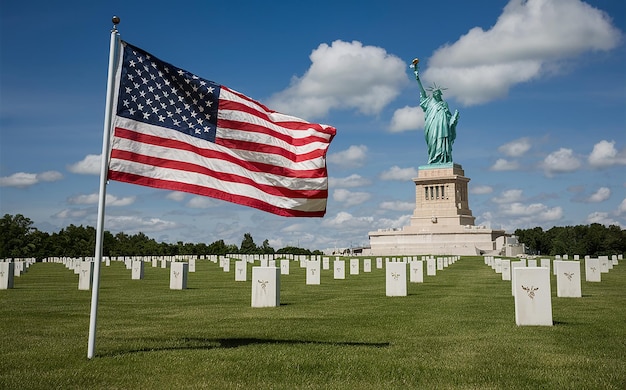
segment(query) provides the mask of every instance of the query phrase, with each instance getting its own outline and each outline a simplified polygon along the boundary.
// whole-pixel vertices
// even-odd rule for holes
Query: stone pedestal
[[[251,306],[256,308],[267,307],[278,307],[280,304],[280,270],[276,267],[252,267],[252,283]]]
[[[187,288],[188,270],[188,263],[184,262],[171,262],[170,269],[170,289],[175,290],[182,290]]]

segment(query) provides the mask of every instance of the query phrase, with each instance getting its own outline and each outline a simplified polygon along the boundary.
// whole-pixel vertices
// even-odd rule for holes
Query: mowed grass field
[[[447,389],[626,389],[626,264],[617,265],[596,284],[582,281],[583,298],[557,298],[555,276],[551,285],[554,327],[517,327],[510,283],[505,281],[478,257],[464,257],[435,276],[425,276],[422,284],[408,283],[408,297],[385,297],[385,273],[372,258],[372,272],[357,275],[349,275],[349,262],[346,257],[346,280],[333,280],[333,270],[322,270],[321,285],[305,285],[305,270],[292,261],[289,275],[281,275],[280,308],[251,308],[251,282],[234,282],[234,259],[229,273],[224,273],[218,265],[206,260],[198,260],[195,273],[189,273],[187,290],[169,290],[169,269],[153,268],[146,262],[144,280],[131,280],[131,272],[120,261],[102,267],[95,358],[87,360],[87,350],[91,291],[78,291],[78,276],[61,264],[37,263],[15,281],[14,289],[0,291],[0,389]]]

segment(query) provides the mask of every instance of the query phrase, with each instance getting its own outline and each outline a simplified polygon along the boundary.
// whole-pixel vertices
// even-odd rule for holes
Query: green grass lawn
[[[385,297],[385,272],[372,264],[372,272],[349,275],[346,261],[346,280],[333,280],[333,270],[322,271],[322,285],[305,286],[305,270],[292,261],[290,275],[281,275],[280,308],[251,308],[251,282],[234,282],[234,260],[229,274],[210,261],[198,261],[196,273],[189,273],[188,290],[169,290],[169,271],[146,264],[144,280],[131,280],[131,271],[118,261],[102,268],[95,358],[87,360],[87,349],[91,291],[78,291],[78,276],[61,264],[37,263],[15,281],[14,289],[0,291],[0,389],[324,389],[626,389],[626,266],[621,264],[602,276],[602,283],[582,282],[583,298],[556,298],[556,279],[552,276],[552,302],[554,327],[516,327],[511,286],[478,257],[465,257],[433,277],[424,275],[424,284],[408,284],[408,297]]]

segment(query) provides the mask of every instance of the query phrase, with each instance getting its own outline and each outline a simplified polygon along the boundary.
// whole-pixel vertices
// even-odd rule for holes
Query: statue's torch
[[[417,79],[419,76],[419,69],[418,65],[419,63],[419,59],[417,58],[415,58],[412,62],[410,66],[410,68],[414,69],[414,73]]]

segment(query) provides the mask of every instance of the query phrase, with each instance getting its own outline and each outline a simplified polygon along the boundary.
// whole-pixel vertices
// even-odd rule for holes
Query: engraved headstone
[[[343,260],[335,260],[333,265],[334,275],[334,279],[345,279],[345,261]]]
[[[131,279],[134,280],[142,280],[144,277],[144,262],[141,260],[133,260],[132,263],[132,272]]]
[[[183,290],[187,288],[188,270],[188,263],[184,262],[171,262],[170,267],[170,289],[175,290]]]
[[[235,281],[247,281],[247,266],[248,262],[245,260],[239,260],[235,262]]]
[[[386,271],[386,296],[407,296],[407,279],[406,275],[407,271],[407,263],[403,262],[391,262],[387,264]]]
[[[436,264],[434,259],[432,258],[428,258],[427,261],[427,276],[436,276]]]
[[[282,275],[289,275],[290,273],[290,264],[289,260],[285,259],[281,259],[283,260],[280,260],[280,270]]]
[[[319,285],[320,283],[321,266],[320,261],[307,260],[306,279],[306,285]]]
[[[93,278],[94,263],[91,261],[81,261],[79,269],[79,281],[78,290],[90,290],[92,284]]]
[[[600,260],[596,258],[589,258],[585,260],[585,280],[588,282],[601,282]]]
[[[256,308],[269,307],[276,307],[280,306],[280,270],[276,267],[252,267],[252,281],[251,306]]]
[[[580,265],[579,261],[563,261],[555,261],[554,267],[557,271],[557,297],[575,297],[577,298],[582,296],[581,291],[581,278]]]
[[[547,268],[539,267],[515,267],[514,271],[515,301],[515,317],[517,326],[553,326],[550,283],[550,273]]]
[[[410,274],[409,279],[411,283],[423,283],[424,274],[423,269],[423,261],[421,260],[417,260],[415,261],[411,261],[409,264],[409,270]]]
[[[349,270],[350,275],[358,275],[359,273],[359,266],[360,268],[359,259],[357,258],[352,258],[354,259],[350,259],[350,272]]]
[[[511,279],[511,261],[508,259],[502,259],[501,262],[501,277],[503,281],[510,281]]]
[[[10,289],[14,288],[14,268],[15,266],[13,262],[0,262],[0,289]]]
[[[364,259],[363,262],[363,269],[365,273],[370,273],[371,271],[371,259]]]

